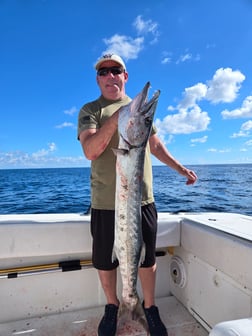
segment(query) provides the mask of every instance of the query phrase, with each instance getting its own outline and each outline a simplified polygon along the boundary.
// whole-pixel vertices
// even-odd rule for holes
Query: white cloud
[[[191,139],[191,142],[194,143],[205,143],[207,141],[208,137],[209,136],[204,136],[200,138]]]
[[[230,153],[231,151],[231,149],[230,148],[222,149],[210,148],[206,151],[210,152],[219,153]]]
[[[59,129],[64,128],[70,127],[71,128],[76,128],[76,127],[73,123],[69,122],[62,122],[64,123],[54,126]]]
[[[41,149],[33,153],[26,153],[21,151],[9,152],[0,152],[0,168],[4,169],[13,168],[31,168],[54,167],[74,167],[89,166],[90,164],[89,162],[83,155],[74,157],[69,156],[65,156],[59,157],[55,156],[54,153],[57,149],[56,144],[52,142],[47,145],[49,146],[45,149]]]
[[[231,149],[229,148],[225,148],[227,149],[221,149],[217,152],[222,153],[230,153],[231,151]]]
[[[231,137],[231,138],[246,137],[250,136],[250,131],[252,128],[252,120],[250,120],[242,124],[240,131],[238,133],[234,133]]]
[[[150,19],[145,21],[140,14],[136,18],[133,23],[133,25],[137,32],[138,37],[134,38],[126,35],[115,34],[109,38],[104,38],[103,41],[106,44],[107,48],[103,53],[104,54],[114,53],[118,54],[123,57],[126,61],[132,59],[136,59],[140,51],[144,48],[145,38],[148,39],[150,44],[156,43],[160,34],[158,30],[158,24]],[[151,40],[147,38],[151,37]]]
[[[219,68],[216,72],[211,80],[207,82],[208,88],[206,96],[206,99],[213,103],[228,102],[233,102],[236,98],[242,82],[245,80],[245,76],[239,71],[234,71],[230,68]]]
[[[173,112],[178,110],[177,114],[173,113],[164,117],[163,120],[157,119],[156,124],[160,134],[164,137],[168,134],[188,134],[207,130],[211,119],[206,111],[202,111],[200,105],[201,101],[208,101],[211,103],[232,102],[237,96],[241,83],[246,77],[239,71],[234,71],[230,68],[220,68],[215,73],[212,79],[204,83],[198,83],[185,89],[183,93],[183,97],[179,103],[174,107],[169,105],[168,110]],[[247,99],[243,105],[246,112],[251,106],[252,100]]]
[[[194,132],[198,132],[206,130],[210,122],[210,118],[207,113],[201,110],[200,106],[196,103],[204,98],[206,94],[207,88],[205,84],[199,83],[191,87],[186,88],[183,94],[183,98],[176,108],[170,106],[167,108],[171,111],[178,110],[178,114],[167,115],[163,120],[157,119],[156,124],[158,128],[160,134],[189,134]]]
[[[224,119],[239,118],[243,118],[252,117],[252,96],[247,96],[243,102],[241,107],[230,111],[226,109],[221,113]]]
[[[192,59],[192,54],[187,53],[182,55],[181,55],[177,61],[176,60],[176,64],[182,63],[184,62]]]
[[[199,61],[200,59],[200,55],[198,54],[194,56],[194,55],[188,52],[187,52],[184,54],[180,55],[177,61],[176,60],[176,64],[183,63],[187,61]]]
[[[210,121],[210,118],[206,112],[202,112],[199,106],[195,105],[194,107],[189,110],[185,111],[180,111],[180,113],[172,115],[167,115],[163,120],[157,119],[155,123],[157,127],[160,134],[168,134],[166,133],[175,134],[188,134],[192,133],[206,130],[208,125]]]
[[[196,102],[202,100],[206,95],[207,90],[207,86],[205,84],[199,83],[189,88],[186,88],[183,94],[184,97],[178,106],[178,109],[181,110],[187,109],[196,105]]]
[[[166,64],[171,63],[171,58],[169,57],[164,57],[161,62],[162,64]]]
[[[162,57],[161,62],[161,64],[167,64],[172,62],[172,53],[167,51],[163,51],[161,57]]]
[[[64,110],[64,114],[70,115],[71,116],[75,114],[77,111],[78,113],[78,108],[77,110],[76,106],[71,107],[70,109],[66,110]]]
[[[50,153],[51,152],[52,152],[56,150],[57,148],[55,143],[49,143],[48,145]]]
[[[252,146],[252,140],[248,140],[250,141],[245,142],[245,145],[250,146]]]
[[[148,20],[144,20],[141,15],[138,15],[133,23],[133,25],[137,31],[138,35],[145,35],[150,34],[154,37],[153,38],[150,43],[152,44],[157,42],[160,34],[158,30],[158,23],[155,22],[150,19]]]
[[[151,33],[154,35],[158,33],[158,25],[157,23],[152,21],[151,19],[147,20],[143,20],[142,15],[138,15],[133,23],[133,25],[136,29],[138,33],[138,34],[142,34]]]
[[[250,120],[242,124],[241,129],[245,131],[248,131],[252,129],[252,120]]]
[[[31,154],[32,157],[35,158],[40,158],[46,156],[51,153],[57,150],[56,144],[52,142],[48,144],[48,148],[46,149],[41,149],[36,152]]]
[[[237,133],[233,133],[230,137],[232,138],[247,137],[249,136],[249,132],[245,132],[241,130]]]
[[[108,39],[104,39],[104,43],[108,46],[107,47],[106,51],[104,51],[105,54],[110,53],[115,53],[121,55],[126,61],[130,59],[135,59],[137,58],[139,53],[143,48],[144,38],[142,37],[138,37],[134,39],[128,36],[115,34],[115,35]]]
[[[162,57],[161,64],[165,64],[174,62],[176,64],[184,63],[189,61],[196,62],[200,60],[200,55],[198,54],[195,55],[190,52],[187,50],[177,58],[177,60],[174,59],[175,57],[172,52],[168,51],[163,51],[162,53]]]

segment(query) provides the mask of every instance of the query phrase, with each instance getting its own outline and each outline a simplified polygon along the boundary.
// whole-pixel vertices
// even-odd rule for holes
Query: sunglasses
[[[101,68],[97,71],[97,75],[100,76],[107,76],[109,72],[114,75],[118,75],[123,73],[124,71],[125,70],[121,67],[114,66],[112,67],[105,67]]]

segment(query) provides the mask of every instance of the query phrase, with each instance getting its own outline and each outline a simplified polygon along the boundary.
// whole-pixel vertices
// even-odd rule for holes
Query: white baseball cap
[[[106,61],[113,61],[117,63],[122,66],[125,71],[126,69],[126,67],[124,62],[122,58],[119,56],[115,54],[105,54],[100,58],[99,58],[95,65],[95,69],[97,70],[99,69],[101,64]]]

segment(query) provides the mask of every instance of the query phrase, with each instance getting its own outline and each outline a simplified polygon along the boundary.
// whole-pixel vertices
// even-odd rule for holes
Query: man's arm
[[[187,178],[187,180],[186,184],[192,184],[197,180],[197,176],[194,172],[194,171],[188,169],[182,165],[172,156],[156,134],[155,134],[151,136],[149,140],[150,148],[151,153],[159,160],[163,163],[165,164]]]
[[[118,122],[118,112],[115,112],[104,124],[100,129],[89,129],[85,130],[80,133],[79,138],[84,153],[87,159],[94,160],[100,156],[106,148],[110,141],[117,128]]]

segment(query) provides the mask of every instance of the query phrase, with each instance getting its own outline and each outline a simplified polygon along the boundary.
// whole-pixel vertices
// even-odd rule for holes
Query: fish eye
[[[152,118],[148,117],[146,118],[145,119],[145,125],[148,126],[152,123]]]

